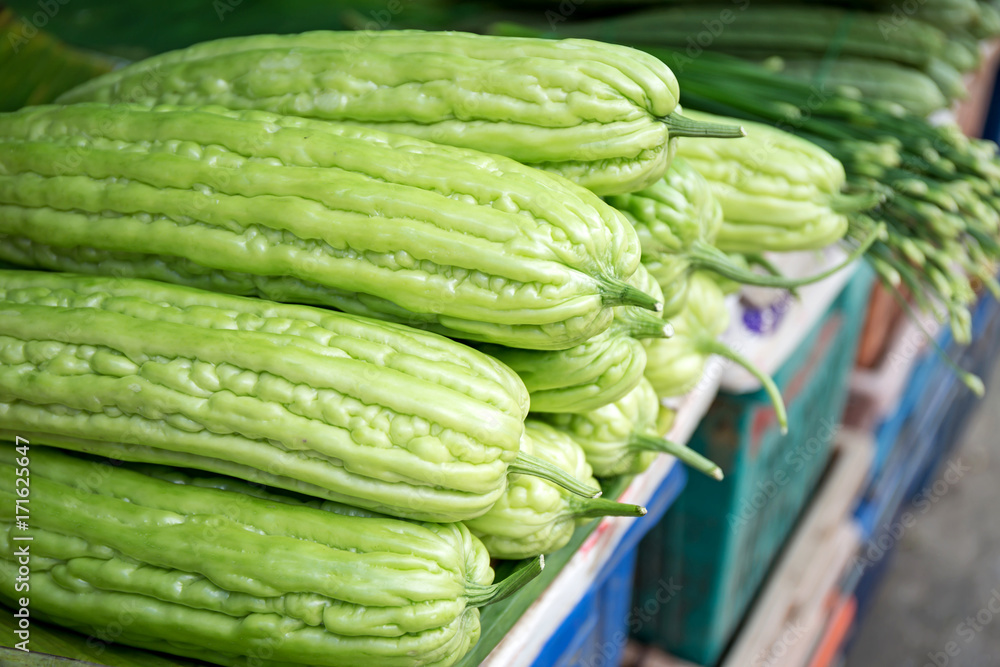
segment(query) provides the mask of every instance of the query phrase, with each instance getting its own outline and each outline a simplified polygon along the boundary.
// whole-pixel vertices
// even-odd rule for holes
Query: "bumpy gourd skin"
[[[659,453],[670,454],[694,469],[717,479],[722,479],[723,474],[719,466],[691,449],[660,436],[669,429],[672,415],[661,411],[659,398],[649,381],[643,378],[631,392],[613,403],[597,409],[570,414],[534,415],[568,434],[583,450],[597,477],[608,477],[639,474],[647,469]]]
[[[718,350],[710,344],[728,327],[729,315],[725,301],[725,296],[718,284],[706,272],[695,272],[690,277],[688,295],[684,308],[671,320],[675,331],[674,337],[668,340],[656,340],[646,341],[647,364],[645,370],[645,376],[659,397],[680,396],[693,389],[702,378],[705,365],[709,357]]]
[[[696,244],[713,244],[723,222],[723,209],[707,181],[682,158],[675,158],[664,177],[641,191],[607,198],[607,202],[623,213],[636,230],[640,242],[643,265],[656,280],[664,296],[664,317],[671,317],[682,309],[687,296],[688,278],[693,268],[689,252]]]
[[[819,146],[788,133],[763,124],[746,122],[747,137],[735,143],[716,139],[679,142],[678,155],[708,180],[723,209],[724,219],[714,243],[723,251],[755,254],[767,251],[784,251],[822,248],[842,238],[847,231],[848,217],[836,210],[838,195],[846,179],[842,164]],[[685,115],[697,120],[720,122],[725,119],[709,114],[685,111]]]
[[[116,642],[234,665],[452,665],[479,639],[479,607],[494,577],[485,548],[462,524],[421,524],[397,519],[347,516],[272,494],[262,497],[249,486],[227,481],[225,490],[190,483],[183,473],[169,472],[166,478],[34,446],[30,450],[31,488],[31,613],[99,637],[114,623]],[[0,541],[5,547],[0,560],[0,596],[10,601],[17,575],[13,522],[10,511],[0,517]],[[0,445],[0,473],[14,480],[17,455],[11,442]],[[0,492],[5,507],[14,507],[14,486],[3,485]]]
[[[465,521],[465,525],[482,540],[491,556],[496,558],[519,559],[556,551],[569,541],[577,525],[589,518],[604,516],[642,516],[646,509],[602,498],[592,499],[582,498],[539,478],[513,474],[504,494],[485,515]],[[580,445],[567,434],[543,422],[529,419],[525,424],[525,435],[522,450],[552,464],[586,484],[597,486],[592,470]]]
[[[640,243],[643,260],[656,258],[666,254],[678,254],[688,250],[695,241],[713,242],[723,221],[723,210],[718,200],[712,193],[709,183],[682,158],[676,158],[663,178],[641,191],[607,198],[608,203],[625,214],[636,230]]]
[[[659,397],[679,396],[693,390],[702,378],[706,362],[710,356],[717,355],[737,363],[757,379],[771,400],[782,433],[787,432],[787,412],[779,389],[772,378],[764,373],[738,351],[717,339],[728,326],[729,318],[723,286],[712,274],[705,271],[696,271],[691,275],[688,299],[683,310],[675,319],[675,336],[669,340],[646,340],[647,363],[645,375]],[[721,472],[716,465],[715,469],[699,468],[721,480]],[[709,462],[703,458],[697,465]]]
[[[523,381],[529,393],[531,411],[543,413],[561,413],[595,409],[619,399],[633,389],[641,379],[646,363],[646,353],[641,340],[645,338],[661,338],[670,331],[660,315],[634,307],[618,307],[609,329],[581,344],[565,350],[553,351],[524,350],[490,345],[479,346],[482,351],[494,357],[515,371]],[[662,294],[656,281],[641,264],[630,280],[630,284],[660,300]]]
[[[433,334],[326,310],[218,294],[163,283],[39,272],[1,271],[0,276],[0,437],[26,436],[32,441],[134,461],[147,461],[208,470],[392,514],[425,520],[454,521],[484,513],[504,491],[507,468],[517,456],[529,398],[516,374],[480,352]]]
[[[586,40],[550,40],[457,33],[385,30],[378,32],[313,32],[294,35],[263,35],[219,40],[156,56],[89,82],[62,96],[61,102],[86,101],[191,104],[217,104],[236,109],[258,109],[341,122],[351,122],[441,143],[501,154],[563,175],[601,195],[637,190],[661,177],[670,161],[668,117],[678,103],[678,84],[671,70],[658,59],[631,48]]]
[[[818,281],[840,270],[862,255],[878,237],[872,234],[860,244],[843,263],[805,278],[787,278],[771,268],[766,275],[750,270],[747,258],[737,253],[728,254],[715,247],[720,230],[724,227],[724,208],[713,190],[731,188],[725,183],[710,183],[679,156],[662,179],[641,191],[605,198],[620,211],[636,229],[642,250],[642,264],[660,285],[664,298],[663,316],[670,318],[684,307],[691,273],[698,270],[707,271],[728,292],[736,291],[743,284],[785,288],[792,288]],[[758,173],[753,159],[746,159],[737,169],[744,169],[746,178],[768,178],[769,170],[763,169]],[[757,245],[753,262],[767,267],[767,262],[757,254],[775,241],[759,234],[753,241]],[[865,197],[846,197],[842,201],[853,200],[855,206],[865,206]],[[703,168],[719,171],[719,165],[709,161]],[[817,200],[831,201],[836,194],[817,196]],[[827,154],[827,161],[833,160],[832,171],[836,172],[841,166]],[[736,167],[729,163],[720,170],[737,171]],[[831,232],[834,236],[843,235],[842,226]],[[834,177],[826,181],[832,188],[838,180]],[[735,220],[743,209],[729,212]],[[788,205],[793,208],[802,203],[790,201]],[[844,224],[847,218],[836,214]],[[734,176],[737,186],[743,181]],[[783,243],[790,240],[786,232]],[[751,142],[751,148],[762,149]],[[834,242],[832,237],[821,242]],[[807,245],[818,241],[806,240]]]
[[[577,413],[540,415],[539,418],[567,432],[581,446],[596,477],[610,477],[619,475],[636,474],[645,471],[656,457],[658,452],[633,446],[636,435],[655,437],[659,435],[658,430],[659,402],[655,390],[644,377],[633,390],[615,402],[594,410]]]
[[[0,116],[0,260],[57,270],[151,278],[218,291],[334,307],[348,312],[406,323],[455,337],[536,349],[564,349],[607,330],[614,306],[631,303],[627,281],[639,264],[639,243],[627,220],[595,195],[565,180],[500,157],[363,128],[253,111],[85,104],[62,107],[33,107]]]

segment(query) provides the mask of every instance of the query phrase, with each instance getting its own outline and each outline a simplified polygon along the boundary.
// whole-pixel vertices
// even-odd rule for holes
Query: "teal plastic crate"
[[[714,665],[720,658],[815,487],[826,464],[848,395],[848,382],[865,316],[872,274],[868,266],[862,264],[823,317],[774,376],[788,407],[789,435],[781,436],[770,402],[763,391],[743,395],[719,394],[689,444],[721,465],[726,475],[722,483],[695,474],[670,510],[640,545],[636,582],[636,606],[652,605],[660,582],[672,578],[682,586],[679,594],[636,633],[639,639],[701,665]]]

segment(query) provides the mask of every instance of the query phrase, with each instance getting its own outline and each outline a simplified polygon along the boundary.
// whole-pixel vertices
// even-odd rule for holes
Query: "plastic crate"
[[[550,637],[533,663],[533,667],[612,667],[620,664],[628,638],[628,625],[641,616],[638,610],[631,608],[634,576],[639,543],[642,538],[676,500],[688,479],[684,466],[675,464],[656,492],[652,500],[646,504],[647,515],[633,523],[613,557],[603,564],[591,587],[558,628]]]
[[[876,439],[876,451],[871,473],[873,479],[878,477],[887,461],[908,419],[917,407],[918,402],[924,396],[930,375],[939,370],[943,363],[933,347],[929,346],[922,351],[921,355],[910,370],[904,389],[894,412],[883,419],[875,429]],[[946,346],[950,338],[950,332],[945,328],[938,337],[939,345]]]
[[[627,637],[626,619],[629,615],[637,551],[634,546],[622,555],[614,567],[606,568],[602,581],[589,591],[551,638],[533,665],[540,667],[551,665],[585,665],[589,667],[612,667],[620,664]]]
[[[908,381],[908,388],[895,412],[884,421],[877,432],[877,453],[871,482],[856,512],[856,517],[862,527],[865,540],[869,540],[878,528],[894,518],[899,506],[928,483],[929,478],[950,449],[959,439],[970,414],[981,402],[970,390],[956,378],[952,370],[932,349],[914,368]],[[1000,304],[988,293],[979,302],[973,314],[973,343],[966,348],[954,344],[949,330],[944,329],[938,337],[938,343],[958,365],[983,377],[988,375],[1000,349]]]
[[[653,600],[661,582],[672,577],[683,587],[675,600],[636,633],[639,639],[702,665],[716,664],[811,494],[825,465],[847,396],[848,380],[864,318],[872,273],[864,264],[774,377],[785,398],[789,415],[789,436],[781,436],[770,404],[764,392],[742,395],[720,394],[689,444],[719,463],[727,477],[721,482],[694,475],[674,506],[642,542],[637,570],[637,607]]]
[[[871,486],[855,514],[864,532],[861,556],[869,562],[856,584],[855,595],[858,600],[858,621],[866,614],[895,552],[896,539],[889,541],[887,549],[882,549],[877,540],[887,526],[898,520],[916,494],[931,484],[945,457],[959,441],[972,413],[982,402],[956,378],[945,362],[932,352],[914,371],[909,393],[914,395],[890,419],[904,422],[891,446],[891,452],[881,473]],[[952,343],[950,332],[945,329],[939,337],[938,342],[960,366],[986,379],[1000,351],[1000,303],[987,293],[980,301],[973,314],[973,343],[965,349]],[[873,562],[866,552],[874,544],[880,557]]]
[[[875,492],[859,505],[856,516],[861,524],[863,533],[858,562],[864,564],[855,592],[859,607],[857,616],[859,621],[867,612],[888,569],[899,539],[890,532],[890,527],[898,524],[907,504],[937,467],[936,463],[947,449],[939,447],[936,425],[942,424],[944,415],[948,413],[952,391],[958,387],[968,391],[959,381],[943,387],[925,386],[925,397],[918,404],[928,408],[927,412],[914,411],[900,435],[893,453],[896,465],[887,466]]]
[[[884,461],[873,478],[872,491],[865,494],[865,500],[871,497],[881,506],[880,511],[871,517],[873,521],[867,532],[869,537],[883,524],[894,517],[898,507],[908,495],[906,489],[916,477],[918,471],[925,463],[935,442],[935,433],[949,406],[951,394],[957,381],[951,369],[936,353],[932,354],[911,378],[911,386],[916,395],[911,404],[906,406],[906,414],[892,444],[886,449],[885,442],[880,443],[885,454]],[[951,333],[945,333],[941,338],[941,342],[947,343]]]
[[[855,625],[854,629],[849,633],[845,643],[844,652],[849,653],[858,628],[874,602],[880,586],[891,567],[895,553],[894,547],[880,560],[864,571],[857,584],[854,593],[857,604],[854,621]]]
[[[911,484],[905,489],[905,498],[910,499],[924,487],[932,482],[931,478],[941,465],[945,458],[960,441],[972,413],[983,402],[953,375],[944,395],[940,400],[939,409],[933,422],[924,426],[931,429],[933,439],[928,457]],[[980,301],[973,316],[973,341],[967,348],[960,348],[954,358],[959,366],[987,380],[1000,350],[1000,304],[987,293]]]
[[[862,530],[862,541],[858,562],[864,564],[857,597],[866,603],[899,539],[890,531],[898,522],[908,502],[924,484],[925,480],[933,473],[948,447],[942,447],[937,435],[952,407],[951,399],[958,387],[969,392],[960,382],[954,381],[939,385],[925,385],[924,395],[918,402],[917,407],[906,421],[893,450],[891,459],[877,482],[867,493],[855,512],[855,516]],[[948,368],[942,361],[940,367]]]

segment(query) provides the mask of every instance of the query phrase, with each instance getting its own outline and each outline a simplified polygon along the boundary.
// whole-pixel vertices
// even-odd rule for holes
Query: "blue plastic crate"
[[[701,665],[712,665],[720,657],[815,487],[824,468],[847,397],[849,375],[866,312],[872,273],[862,265],[824,316],[774,376],[788,404],[790,435],[781,437],[768,399],[762,391],[747,395],[720,394],[692,439],[691,446],[720,464],[727,477],[721,482],[694,476],[664,519],[642,542],[637,570],[637,606],[654,599],[659,583],[672,577],[683,587],[676,598],[635,634],[641,639]]]
[[[896,539],[879,540],[887,531],[885,527],[898,521],[916,495],[934,482],[943,461],[959,440],[972,412],[982,403],[957,377],[936,353],[921,362],[920,384],[911,384],[912,401],[900,405],[898,413],[890,418],[904,421],[881,473],[868,490],[855,515],[864,530],[860,556],[867,559],[855,591],[858,604],[856,623],[864,616],[895,551]],[[981,376],[989,375],[1000,351],[1000,303],[987,293],[980,301],[973,314],[973,343],[966,348],[953,344],[950,331],[943,331],[938,342],[960,366]],[[880,555],[873,561],[871,555]]]
[[[966,386],[954,377],[947,387],[947,392],[940,400],[940,408],[933,422],[925,425],[933,430],[933,442],[923,466],[905,491],[905,497],[910,500],[923,488],[934,481],[932,478],[947,456],[960,441],[971,415],[981,402]],[[954,358],[957,365],[987,380],[1000,348],[1000,304],[987,293],[980,301],[973,315],[973,341],[967,348],[958,348]]]
[[[918,405],[926,406],[926,410],[913,413],[901,433],[893,453],[891,464],[879,479],[879,483],[859,505],[855,515],[862,527],[862,541],[859,551],[858,565],[862,568],[867,579],[867,570],[881,567],[898,542],[898,533],[893,532],[901,525],[900,518],[907,506],[907,502],[921,486],[920,481],[936,468],[935,463],[940,457],[937,433],[949,406],[956,385],[965,386],[955,382],[928,388],[925,400],[918,401]]]
[[[910,371],[905,390],[901,396],[895,411],[884,419],[875,429],[875,438],[876,446],[871,470],[869,474],[872,481],[878,477],[887,463],[902,430],[924,392],[928,377],[940,362],[933,349],[925,349]]]
[[[890,549],[883,557],[864,570],[863,574],[858,580],[854,591],[854,595],[857,602],[857,608],[855,614],[855,627],[868,611],[878,591],[879,585],[888,571],[896,549]],[[849,648],[850,639],[846,644]]]
[[[879,527],[893,520],[900,505],[925,486],[943,458],[958,440],[971,412],[980,402],[956,377],[951,369],[936,352],[931,351],[914,367],[908,382],[908,388],[895,413],[887,418],[877,434],[878,448],[884,452],[882,463],[870,483],[855,513],[863,532],[863,540],[868,541]],[[974,373],[987,376],[1000,348],[1000,304],[987,293],[978,303],[972,318],[974,341],[968,348],[954,344],[949,329],[942,330],[937,342],[955,362]]]
[[[950,383],[954,379],[950,369],[932,346],[927,346],[912,368],[903,393],[893,413],[885,418],[875,429],[876,443],[876,450],[870,475],[872,480],[876,479],[887,464],[891,453],[895,451],[896,444],[900,437],[904,427],[915,411],[926,412],[926,404],[918,409],[918,402],[930,400],[927,388],[935,385],[942,379]],[[988,295],[977,305],[972,320],[972,339],[979,338],[987,319],[988,304],[996,302]],[[938,334],[936,341],[940,348],[946,350],[951,357],[957,359],[961,354],[961,348],[953,344],[953,338],[949,328],[945,327]]]
[[[861,498],[855,510],[854,517],[860,529],[860,538],[863,544],[871,539],[877,528],[885,523],[895,509],[897,502],[893,494],[893,490],[899,487],[904,476],[903,466],[896,465],[889,468],[879,477],[878,484],[871,487],[866,491],[866,495]]]
[[[611,559],[604,563],[592,586],[548,640],[533,663],[533,667],[612,667],[620,664],[629,635],[629,626],[642,618],[643,610],[631,608],[635,568],[640,540],[662,517],[681,492],[688,478],[683,465],[677,464],[671,470],[646,506],[648,514],[640,520],[634,521]]]

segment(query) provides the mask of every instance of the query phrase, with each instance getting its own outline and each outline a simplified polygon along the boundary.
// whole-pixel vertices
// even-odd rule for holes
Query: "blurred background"
[[[950,308],[947,288],[915,262],[896,268],[915,273],[899,300],[879,279],[893,269],[875,262],[822,292],[801,292],[814,308],[804,315],[778,296],[745,291],[738,299],[737,331],[727,339],[735,348],[783,326],[798,329],[787,344],[766,337],[754,360],[773,373],[787,400],[797,436],[784,440],[761,415],[770,408],[759,386],[746,392],[740,376],[730,374],[690,443],[724,467],[724,483],[693,476],[662,519],[629,553],[632,560],[606,580],[590,611],[576,618],[572,638],[551,642],[534,664],[738,667],[1000,666],[1000,410],[1000,310],[987,276],[972,277],[973,299]],[[1000,4],[970,0],[891,0],[829,2],[778,0],[645,1],[576,0],[491,3],[400,0],[181,0],[149,4],[101,0],[23,0],[0,4],[0,111],[52,102],[67,89],[126,63],[210,39],[259,33],[316,30],[458,29],[498,34],[586,38],[618,42],[654,51],[673,67],[680,81],[683,106],[771,124],[813,138],[844,162],[853,178],[877,177],[902,192],[899,176],[886,176],[873,147],[904,152],[910,137],[889,141],[895,118],[928,118],[975,138],[1000,137]],[[951,173],[944,154],[921,144],[910,159],[928,174]],[[802,471],[789,486],[774,485],[773,473],[789,462],[788,452],[800,452]],[[978,398],[954,371],[955,364],[986,382],[986,398]],[[740,514],[759,493],[777,497],[758,511]],[[662,600],[665,582],[677,582],[681,591]],[[825,91],[822,103],[810,104],[808,91]],[[929,283],[941,288],[929,302],[924,299]],[[854,149],[862,139],[873,141],[867,152]],[[488,645],[469,664],[488,655]],[[964,335],[956,342],[956,319]]]

